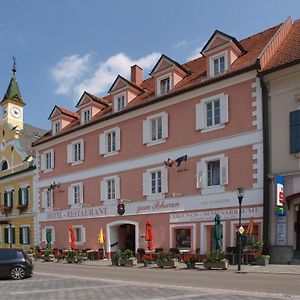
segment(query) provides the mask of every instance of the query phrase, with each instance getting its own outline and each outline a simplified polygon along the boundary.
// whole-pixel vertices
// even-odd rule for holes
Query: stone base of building
[[[292,246],[271,246],[270,249],[270,263],[275,264],[287,264],[292,260],[293,256],[293,250]]]

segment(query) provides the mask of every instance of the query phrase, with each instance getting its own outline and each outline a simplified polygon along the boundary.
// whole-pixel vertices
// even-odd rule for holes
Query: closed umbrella
[[[153,225],[151,220],[149,218],[146,223],[146,236],[145,238],[148,243],[148,250],[152,250],[154,249],[153,240],[154,236],[153,238]]]
[[[46,238],[47,248],[50,249],[51,249],[51,245],[52,239],[51,230],[52,229],[48,228],[46,230]]]
[[[105,246],[104,248],[105,238],[103,233],[103,229],[101,228],[100,227],[100,232],[98,236],[98,241],[101,245],[103,250],[103,258],[105,258]]]
[[[215,221],[214,227],[213,230],[213,236],[215,248],[215,250],[221,250],[222,248],[222,243],[223,235],[222,230],[221,219],[219,215],[220,214],[216,214],[214,221]]]
[[[72,226],[69,227],[70,239],[70,246],[71,250],[75,250],[75,245],[76,239],[75,232]]]

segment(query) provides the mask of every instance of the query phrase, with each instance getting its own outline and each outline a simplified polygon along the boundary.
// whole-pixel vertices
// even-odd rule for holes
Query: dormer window
[[[227,65],[226,52],[217,56],[211,57],[210,60],[210,72],[211,76],[216,76],[223,73],[227,70]]]
[[[170,91],[171,87],[171,84],[170,75],[166,76],[162,77],[164,78],[158,78],[158,94],[164,94]]]
[[[126,100],[125,93],[124,93],[120,95],[117,95],[115,98],[114,105],[115,109],[114,109],[115,111],[119,111],[123,110],[126,106]]]
[[[82,124],[85,124],[89,122],[91,118],[91,109],[89,108],[82,111]]]
[[[53,127],[54,134],[56,134],[60,133],[61,129],[61,125],[60,121],[56,121],[58,122],[54,122]]]

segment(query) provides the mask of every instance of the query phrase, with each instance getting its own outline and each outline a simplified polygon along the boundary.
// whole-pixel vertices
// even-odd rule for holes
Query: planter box
[[[255,264],[258,265],[265,266],[269,264],[269,257],[256,257],[255,260]]]
[[[145,262],[144,260],[144,267],[153,267],[157,266],[156,262]]]
[[[125,266],[132,267],[137,265],[137,259],[133,257],[134,258],[126,259],[119,259],[119,265],[121,266]]]
[[[67,263],[78,263],[78,259],[76,258],[66,258]]]
[[[208,269],[218,269],[227,270],[229,267],[229,261],[227,260],[222,261],[218,262],[220,261],[212,262],[214,261],[208,261],[204,262],[204,267]]]
[[[170,261],[158,260],[157,262],[157,266],[161,268],[166,267],[176,268],[179,264],[178,260],[176,259],[174,259]]]

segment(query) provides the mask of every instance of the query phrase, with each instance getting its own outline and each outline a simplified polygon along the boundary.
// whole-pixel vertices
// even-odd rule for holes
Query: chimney
[[[132,67],[131,65],[131,82],[137,85],[138,86],[140,86],[143,80],[143,69],[137,65],[133,65]]]

